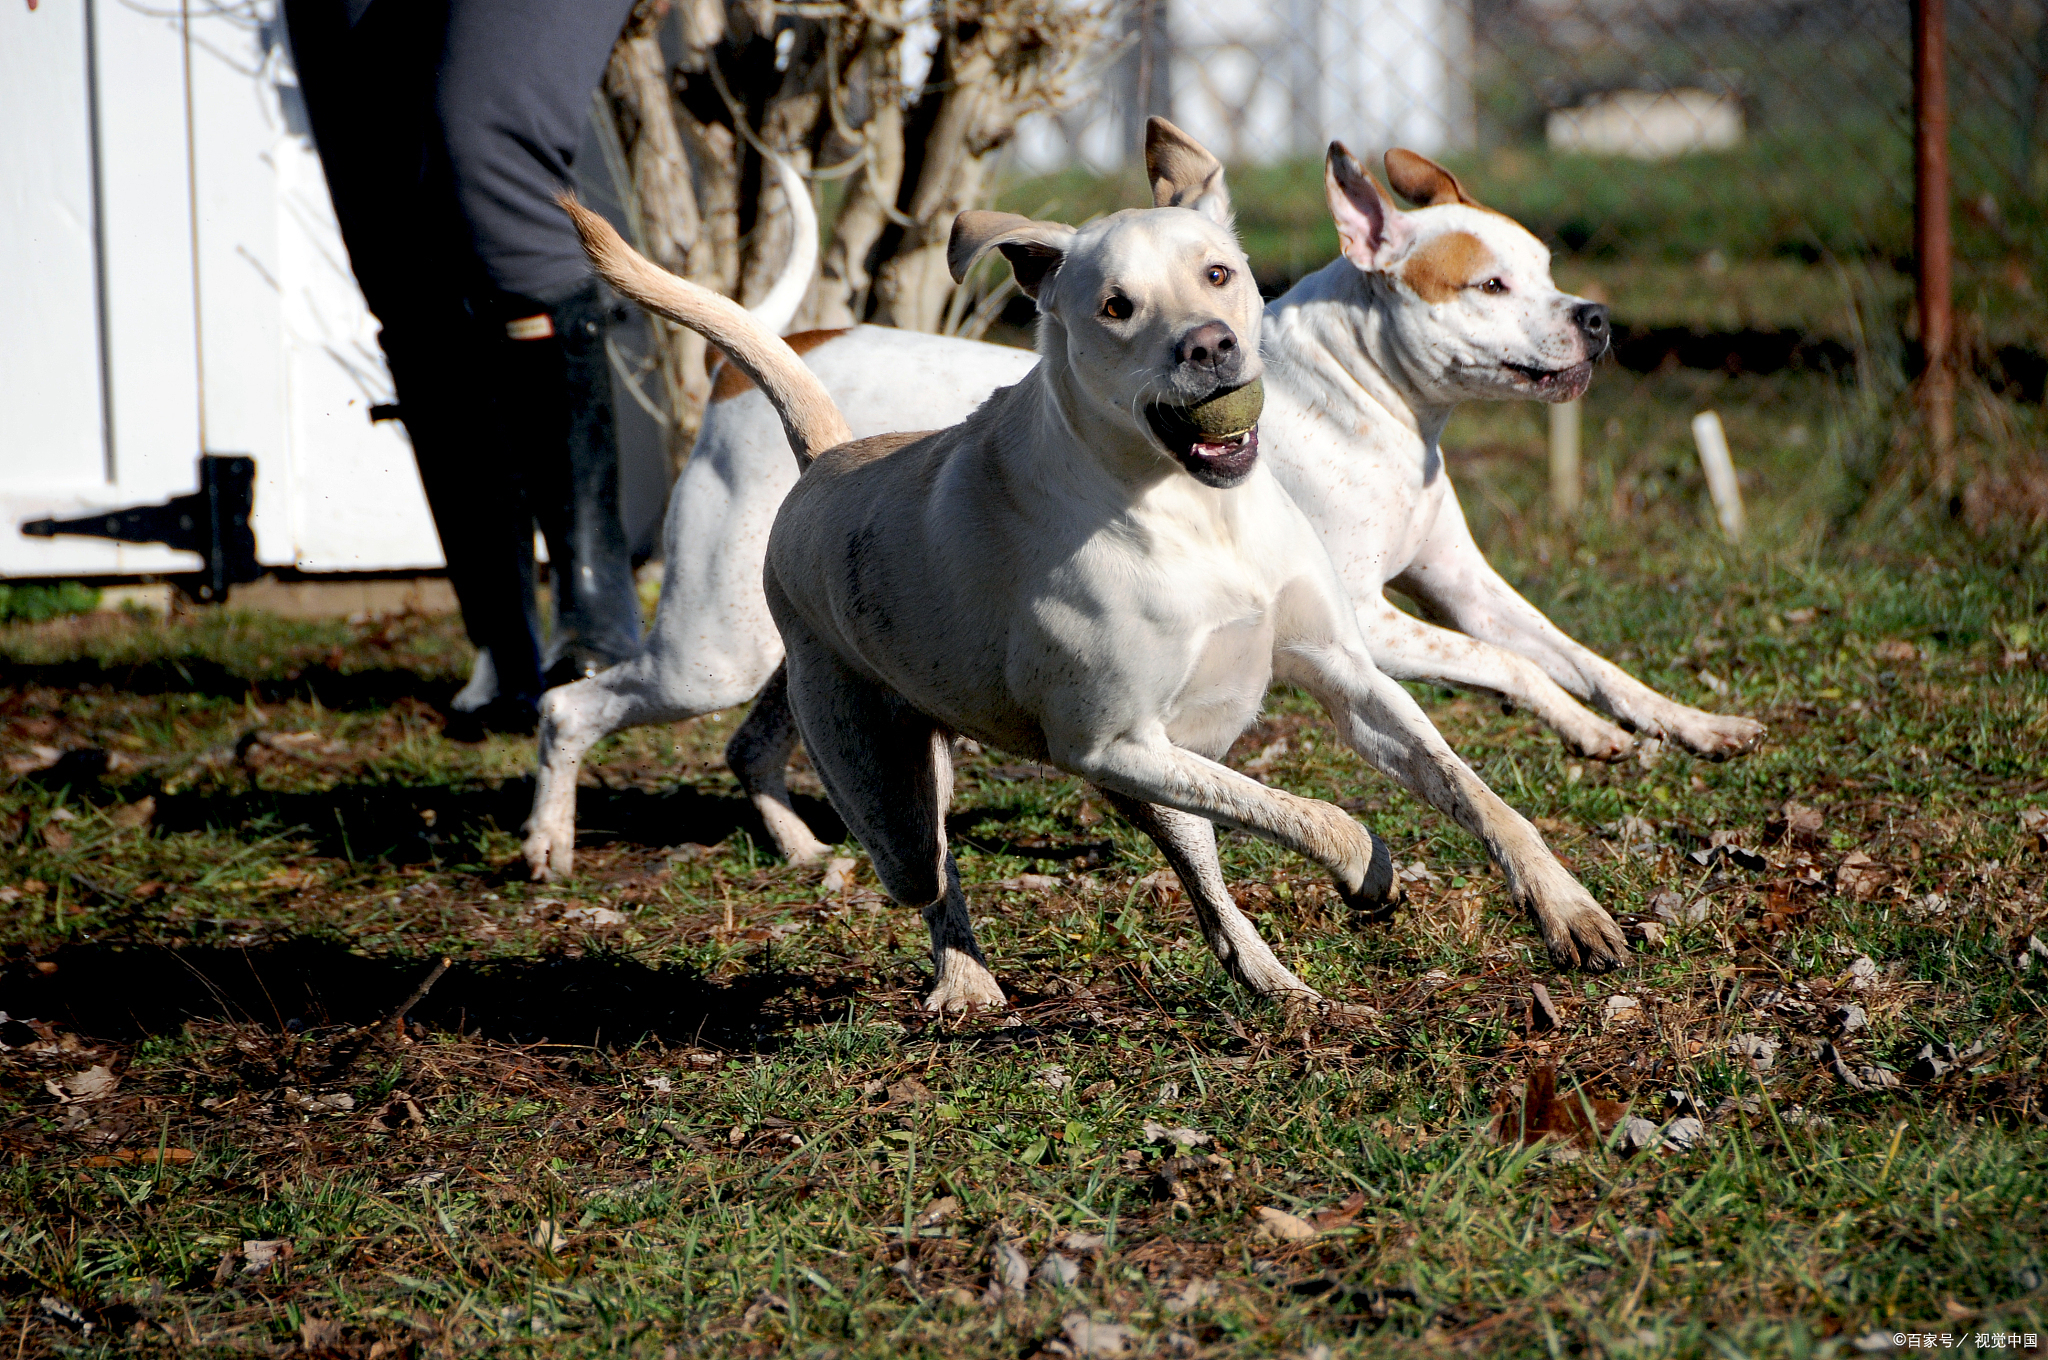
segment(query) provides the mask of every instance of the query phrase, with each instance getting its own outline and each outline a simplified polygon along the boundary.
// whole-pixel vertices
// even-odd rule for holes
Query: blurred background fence
[[[1600,378],[1601,418],[1588,440],[1689,445],[1677,432],[1697,406],[1740,399],[1762,423],[1734,434],[1818,453],[1824,426],[1838,463],[1866,494],[1914,435],[1904,394],[1921,361],[1913,282],[1915,263],[1911,8],[1899,0],[1122,0],[1109,27],[1121,39],[1079,101],[1020,124],[1006,206],[1080,213],[1140,202],[1135,158],[1145,115],[1167,115],[1232,164],[1240,228],[1264,286],[1273,293],[1334,257],[1336,240],[1321,200],[1320,154],[1334,136],[1370,162],[1396,144],[1444,159],[1483,201],[1517,218],[1554,247],[1560,284],[1611,303],[1617,324],[1617,369]],[[1948,0],[1946,22],[1961,438],[1975,456],[2038,441],[2048,333],[2048,0]],[[1669,440],[1637,427],[1664,419]]]

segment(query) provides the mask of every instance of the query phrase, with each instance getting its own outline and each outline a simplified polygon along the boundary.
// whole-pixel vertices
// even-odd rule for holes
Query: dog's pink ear
[[[948,268],[956,282],[964,281],[969,270],[988,249],[999,249],[1009,261],[1020,288],[1035,300],[1045,282],[1057,271],[1075,234],[1074,228],[1061,224],[1037,221],[1015,214],[975,210],[959,213],[952,228],[947,251]]]
[[[1338,232],[1344,256],[1367,273],[1382,270],[1411,236],[1406,216],[1394,207],[1370,175],[1341,142],[1331,142],[1326,161],[1326,194]]]
[[[1395,148],[1385,153],[1384,162],[1389,184],[1408,201],[1420,207],[1460,204],[1476,207],[1480,205],[1469,195],[1455,175],[1427,158],[1405,149]]]
[[[1228,229],[1232,224],[1232,212],[1222,164],[1205,148],[1165,118],[1149,117],[1146,127],[1145,159],[1156,208],[1182,206],[1201,213]]]

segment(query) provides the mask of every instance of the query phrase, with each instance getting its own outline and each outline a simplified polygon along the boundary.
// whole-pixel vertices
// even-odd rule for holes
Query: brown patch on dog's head
[[[1400,268],[1400,279],[1425,302],[1436,305],[1450,300],[1494,264],[1493,254],[1477,236],[1465,231],[1451,231],[1428,241],[1414,250]]]
[[[753,389],[755,384],[746,372],[731,362],[722,359],[713,374],[713,385],[709,401],[714,404],[737,397]],[[802,355],[846,333],[848,328],[803,331],[783,338],[795,353]]]

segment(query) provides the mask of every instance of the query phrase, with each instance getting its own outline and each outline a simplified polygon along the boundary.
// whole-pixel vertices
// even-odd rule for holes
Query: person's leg
[[[529,506],[547,541],[555,600],[555,633],[548,651],[552,684],[580,678],[639,653],[641,642],[640,609],[618,505],[618,458],[611,375],[605,350],[609,303],[591,276],[579,240],[554,198],[566,186],[590,116],[590,101],[632,0],[452,0],[434,105],[453,187],[483,280],[479,310],[505,329],[503,380],[497,394],[503,454],[521,470]]]
[[[499,406],[505,419],[505,447],[522,467],[527,498],[548,545],[555,614],[553,633],[545,656],[549,686],[584,678],[640,653],[641,613],[619,509],[618,459],[611,375],[604,342],[609,321],[607,300],[593,281],[546,310],[551,337],[505,342],[508,381]]]
[[[354,273],[375,316],[411,443],[470,639],[492,661],[498,700],[464,722],[470,729],[531,727],[540,684],[532,553],[532,521],[517,479],[493,456],[496,384],[489,373],[503,342],[475,316],[465,295],[480,275],[456,201],[435,121],[434,89],[446,35],[447,5],[439,1],[287,0],[285,11],[300,87]]]
[[[498,420],[494,395],[501,382],[500,347],[473,318],[461,314],[428,322],[414,316],[386,325],[380,335],[399,396],[399,403],[467,632],[474,646],[488,653],[497,684],[489,702],[451,721],[450,736],[474,738],[485,730],[532,731],[542,686],[539,620],[534,586],[533,517],[519,476],[488,464]]]

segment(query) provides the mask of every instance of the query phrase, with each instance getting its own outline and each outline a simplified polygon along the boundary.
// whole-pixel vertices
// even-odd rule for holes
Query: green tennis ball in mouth
[[[1263,410],[1263,384],[1260,378],[1232,390],[1218,394],[1198,403],[1173,411],[1179,420],[1205,436],[1220,437],[1243,433],[1256,425]]]

